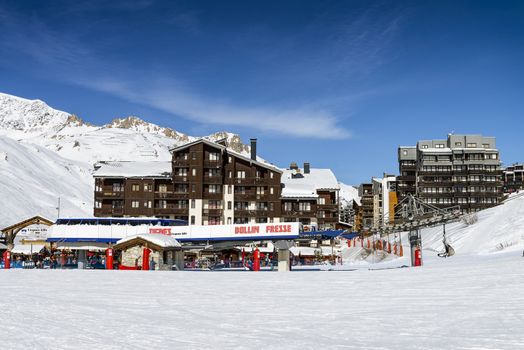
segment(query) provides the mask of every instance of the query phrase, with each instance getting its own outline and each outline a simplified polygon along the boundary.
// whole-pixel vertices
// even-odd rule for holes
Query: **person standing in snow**
[[[154,257],[151,257],[150,264],[150,270],[155,270],[155,264],[156,264],[153,258]]]

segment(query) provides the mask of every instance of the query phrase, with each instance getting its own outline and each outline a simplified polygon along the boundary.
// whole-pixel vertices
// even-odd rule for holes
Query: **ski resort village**
[[[111,0],[0,0],[0,343],[0,350],[183,349],[524,350],[524,66],[524,1],[264,0]]]
[[[353,186],[341,183],[333,170],[291,160],[287,166],[277,166],[257,152],[260,140],[253,138],[245,145],[237,134],[222,133],[196,138],[131,117],[102,126],[89,125],[76,116],[49,108],[44,102],[0,94],[2,198],[2,254],[0,287],[3,293],[15,293],[43,316],[58,304],[41,305],[39,297],[71,289],[71,295],[60,295],[59,307],[74,309],[85,302],[96,310],[114,310],[108,314],[88,316],[97,324],[113,322],[120,307],[137,313],[138,322],[121,320],[115,323],[124,329],[144,323],[150,313],[165,326],[175,322],[174,344],[190,347],[212,347],[216,339],[209,335],[187,336],[199,323],[188,322],[184,313],[164,314],[163,308],[191,310],[212,322],[220,322],[220,315],[240,306],[260,316],[259,322],[241,314],[236,321],[254,327],[234,340],[227,336],[218,338],[219,347],[228,347],[240,340],[264,346],[264,337],[256,334],[273,325],[264,325],[264,319],[297,317],[299,324],[320,320],[309,336],[325,338],[317,344],[340,345],[350,338],[352,346],[368,348],[364,334],[375,326],[367,321],[358,323],[352,313],[391,313],[374,346],[410,348],[408,343],[388,342],[386,335],[396,323],[410,324],[405,315],[421,311],[427,319],[427,308],[441,307],[448,314],[451,302],[465,307],[464,321],[479,322],[473,311],[484,310],[489,316],[463,336],[451,341],[459,348],[469,348],[465,342],[484,332],[476,345],[488,348],[518,348],[524,344],[520,328],[524,309],[521,296],[524,240],[524,171],[522,163],[502,168],[495,137],[451,134],[440,140],[415,140],[416,146],[398,146],[398,173],[369,178],[369,182]],[[81,347],[106,344],[123,330],[104,331],[95,326]],[[25,322],[28,309],[3,301],[13,325]],[[152,336],[132,327],[129,346],[146,346]],[[233,300],[209,304],[211,296],[235,289]],[[13,347],[34,344],[21,333],[7,341]],[[35,291],[9,289],[25,280],[39,286]],[[54,328],[60,335],[60,348],[72,346],[76,340]],[[496,305],[502,298],[515,320],[506,319]],[[433,300],[443,291],[455,295],[438,307]],[[442,335],[428,337],[428,348],[439,348]],[[301,347],[317,340],[299,337],[289,347]],[[430,332],[436,320],[428,318],[421,332]],[[275,338],[288,337],[291,329],[280,329]],[[452,324],[440,329],[448,336],[455,332]],[[349,334],[330,324],[336,322],[352,330]],[[289,278],[262,272],[292,272]],[[120,287],[131,293],[130,297],[119,296]],[[75,311],[67,317],[85,319]],[[161,337],[164,331],[154,330],[155,337]],[[502,290],[487,293],[495,285]],[[258,302],[250,301],[251,291]],[[208,273],[185,275],[191,271]]]

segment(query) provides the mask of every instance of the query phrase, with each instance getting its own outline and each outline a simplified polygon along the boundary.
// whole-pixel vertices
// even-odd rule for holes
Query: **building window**
[[[490,148],[490,145],[488,144],[483,144],[483,148]]]
[[[245,179],[246,175],[246,172],[244,171],[237,171],[237,178],[240,179]]]
[[[132,201],[131,206],[133,208],[139,208],[139,201]]]
[[[311,204],[308,202],[299,202],[299,211],[310,211],[311,209]]]
[[[191,224],[191,225],[195,225],[195,216],[191,216],[191,220],[190,218],[191,222],[190,220]]]
[[[232,208],[232,202],[230,201],[229,200],[227,206],[228,210],[231,210]]]
[[[221,223],[221,218],[219,216],[215,216],[213,217],[209,217],[208,222],[209,225],[220,225]]]
[[[152,185],[150,184],[144,184],[144,191],[147,192],[152,192]]]
[[[218,153],[212,152],[214,153],[209,153],[209,160],[212,161],[218,161],[219,159],[219,153]]]
[[[407,156],[408,155],[408,151],[407,150],[403,150],[403,152],[402,152],[404,156]]]
[[[325,198],[321,197],[319,197],[317,201],[318,204],[321,205],[325,205]]]
[[[266,223],[268,222],[268,218],[266,217],[258,217],[260,218],[256,218],[256,222],[259,223]]]
[[[436,146],[434,147],[439,148],[444,148],[444,144],[436,144]]]
[[[222,186],[218,185],[209,185],[209,193],[220,193],[220,187]]]
[[[226,185],[227,189],[227,192],[228,194],[232,194],[232,190],[233,186],[231,185]]]
[[[270,178],[273,179],[274,177],[274,173],[272,172],[270,172]]]
[[[233,218],[229,217],[227,219],[227,224],[230,225],[232,224],[232,219]]]
[[[102,202],[97,200],[96,202],[95,200],[95,208],[99,209],[102,208]]]
[[[188,170],[187,168],[177,168],[175,172],[176,175],[179,176],[187,176]]]
[[[152,208],[152,201],[144,201],[144,207],[147,208]]]
[[[467,147],[470,148],[476,148],[477,146],[477,144],[475,143],[467,143]]]
[[[113,183],[112,189],[113,187],[113,192],[122,192],[124,191],[124,187],[122,183]]]
[[[132,187],[132,191],[136,192],[140,190],[140,185],[138,184],[133,184]]]
[[[285,202],[284,205],[284,211],[293,211],[293,204],[289,202]]]
[[[167,191],[167,185],[165,184],[160,184],[158,188],[159,192],[162,193],[166,193]]]
[[[167,207],[167,201],[165,200],[160,200],[158,203],[158,208],[162,209],[166,209]]]
[[[191,192],[194,193],[196,192],[196,185],[195,184],[191,184]]]
[[[455,146],[460,147],[462,146],[462,142],[455,142]]]
[[[428,147],[428,145],[422,145],[421,148],[423,149],[427,149]]]
[[[192,169],[192,176],[196,176],[196,168],[192,168],[191,171]]]
[[[325,211],[322,210],[318,212],[318,217],[321,218],[325,218]]]
[[[228,158],[228,162],[231,163],[232,163],[232,158],[230,155]]]
[[[264,187],[262,187],[258,186],[257,188],[256,186],[256,194],[259,195],[264,195]]]
[[[228,171],[228,177],[231,178],[233,177],[233,172],[232,171]]]
[[[274,193],[274,188],[272,187],[270,187],[270,194],[273,195]]]
[[[195,209],[195,199],[191,199],[191,208],[194,209]]]

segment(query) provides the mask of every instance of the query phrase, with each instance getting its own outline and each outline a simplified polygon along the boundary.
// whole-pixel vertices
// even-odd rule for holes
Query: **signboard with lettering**
[[[244,240],[285,239],[290,239],[297,238],[299,234],[299,223],[277,223],[273,224],[256,224],[234,225],[219,225],[197,226],[182,226],[160,227],[149,227],[147,231],[142,233],[173,235],[172,236],[181,241],[213,240]]]
[[[19,231],[15,237],[14,244],[29,244],[32,242],[43,242],[47,239],[48,233],[48,226],[44,225],[31,225],[24,228]]]

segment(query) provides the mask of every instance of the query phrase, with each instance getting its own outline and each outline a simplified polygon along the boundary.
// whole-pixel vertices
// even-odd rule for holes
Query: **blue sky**
[[[155,1],[0,1],[0,91],[28,98],[40,98],[55,108],[74,113],[91,123],[102,124],[114,118],[131,115],[193,135],[203,135],[223,130],[239,133],[246,142],[252,137],[258,137],[260,155],[280,166],[308,161],[315,167],[331,167],[342,181],[356,185],[384,172],[396,173],[398,145],[414,145],[418,139],[443,138],[449,133],[477,133],[496,137],[504,164],[524,160],[524,1]]]

